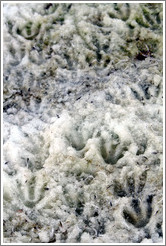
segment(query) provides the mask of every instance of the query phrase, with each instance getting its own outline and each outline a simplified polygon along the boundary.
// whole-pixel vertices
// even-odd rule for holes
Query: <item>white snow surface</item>
[[[17,3],[4,3],[4,40],[3,44],[4,74],[4,95],[3,136],[4,140],[3,153],[3,195],[4,243],[11,243],[157,243],[162,242],[163,152],[163,123],[162,58],[162,4],[141,4],[113,3],[107,4],[99,3],[93,4]]]

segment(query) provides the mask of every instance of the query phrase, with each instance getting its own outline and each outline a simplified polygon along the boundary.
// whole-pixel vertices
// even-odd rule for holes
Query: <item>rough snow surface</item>
[[[4,3],[3,15],[4,23],[3,59],[4,67],[3,99],[4,113],[3,119],[4,155],[3,165],[4,243],[162,243],[162,217],[163,135],[162,47],[162,3],[143,3],[87,3],[81,4],[59,3]]]

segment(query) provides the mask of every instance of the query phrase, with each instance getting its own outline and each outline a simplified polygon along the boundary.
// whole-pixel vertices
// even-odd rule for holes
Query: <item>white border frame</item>
[[[3,129],[3,77],[3,4],[8,3],[48,3],[52,2],[61,3],[111,3],[117,3],[121,2],[128,3],[162,3],[163,5],[163,93],[164,91],[163,100],[163,243],[147,243],[144,245],[165,245],[165,191],[165,139],[165,33],[165,1],[85,1],[81,0],[83,1],[1,1],[1,134],[2,132],[1,139],[1,245],[55,245],[140,245],[142,243],[101,243],[50,243],[3,243],[3,230],[2,232],[3,226],[3,199],[2,201],[3,195],[3,179],[2,174],[3,152]]]

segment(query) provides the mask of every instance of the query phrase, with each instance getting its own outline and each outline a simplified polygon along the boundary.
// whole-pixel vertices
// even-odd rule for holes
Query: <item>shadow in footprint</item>
[[[120,141],[118,134],[112,133],[110,138],[109,140],[101,139],[101,148],[100,146],[101,155],[104,160],[107,164],[112,164],[112,165],[116,164],[118,160],[122,158],[124,156],[124,152],[127,151],[127,147],[121,144]]]
[[[125,176],[126,181],[125,184],[116,180],[114,180],[113,188],[114,192],[114,195],[120,197],[131,197],[132,199],[129,207],[125,207],[123,210],[123,216],[125,220],[129,223],[133,225],[137,228],[140,228],[146,226],[150,219],[152,214],[152,203],[154,195],[149,195],[146,200],[146,206],[140,201],[143,199],[138,199],[138,197],[142,196],[142,192],[146,183],[147,175],[147,170],[145,170],[138,176],[140,177],[136,178],[135,177],[134,173],[132,173],[126,177]]]
[[[126,208],[123,211],[123,216],[125,220],[129,223],[133,225],[137,228],[140,228],[146,226],[150,219],[152,214],[152,204],[153,196],[155,195],[149,195],[146,201],[147,202],[146,213],[143,212],[144,208],[143,205],[141,207],[140,201],[137,199],[132,199],[131,206],[133,210],[130,210]]]
[[[143,190],[146,183],[147,175],[147,170],[144,170],[139,177],[139,181],[137,184],[134,177],[134,174],[130,174],[132,175],[126,177],[126,186],[125,184],[118,181],[119,180],[114,180],[113,188],[114,190],[114,194],[117,196],[122,197],[126,196],[131,197],[129,196],[133,197],[133,198],[138,196],[142,191]]]
[[[42,183],[44,184],[42,186],[41,184],[39,188],[37,184],[36,183],[36,176],[32,176],[26,183],[27,184],[23,187],[25,188],[21,187],[21,183],[18,182],[18,185],[19,195],[21,198],[25,206],[29,207],[30,208],[34,207],[44,196],[44,194],[46,183]]]
[[[67,140],[72,147],[78,151],[82,150],[85,146],[84,140],[81,134],[80,134],[75,131],[72,131],[74,132],[68,134],[66,137]]]

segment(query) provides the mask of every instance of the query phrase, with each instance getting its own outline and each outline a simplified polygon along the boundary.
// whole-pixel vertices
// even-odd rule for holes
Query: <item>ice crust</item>
[[[163,153],[163,118],[162,63],[162,4],[115,3],[64,4],[4,3],[4,102],[3,131],[4,145],[3,149],[4,157],[3,163],[4,243],[158,243],[162,241]]]

